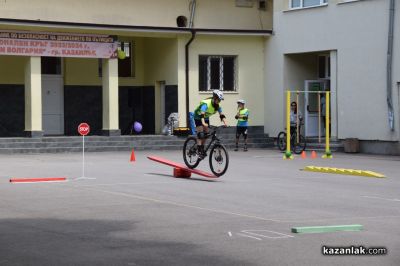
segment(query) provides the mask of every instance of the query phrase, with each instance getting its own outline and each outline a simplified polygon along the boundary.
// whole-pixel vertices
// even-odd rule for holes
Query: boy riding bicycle
[[[194,114],[194,119],[196,127],[197,135],[197,139],[198,153],[200,158],[203,159],[206,155],[204,148],[204,144],[206,139],[206,135],[209,131],[209,117],[213,115],[218,112],[220,114],[220,118],[226,128],[227,124],[225,115],[222,112],[222,107],[218,104],[224,99],[222,91],[218,90],[213,90],[213,96],[205,99],[201,101],[199,106],[195,109]]]

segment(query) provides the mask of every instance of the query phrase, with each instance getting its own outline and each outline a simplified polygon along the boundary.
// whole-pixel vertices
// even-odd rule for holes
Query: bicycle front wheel
[[[210,152],[209,160],[210,168],[213,174],[219,177],[223,175],[227,171],[229,163],[229,156],[227,151],[225,147],[221,144],[215,144],[212,148]]]
[[[278,135],[277,141],[277,145],[279,149],[279,150],[284,151],[286,150],[286,133],[282,131]]]
[[[197,151],[198,150],[197,145],[197,139],[194,137],[188,137],[185,142],[183,148],[183,158],[186,165],[188,167],[192,169],[196,167],[197,167],[200,162],[200,160]]]
[[[297,141],[297,136],[294,136],[293,147],[293,152],[296,154],[300,154],[305,150],[306,146],[306,139],[301,135],[299,135],[298,142]]]

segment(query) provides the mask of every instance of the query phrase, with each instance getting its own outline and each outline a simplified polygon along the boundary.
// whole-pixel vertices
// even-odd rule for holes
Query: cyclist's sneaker
[[[246,145],[244,148],[245,153],[247,150],[248,152],[248,149]]]
[[[199,151],[198,154],[198,156],[200,160],[204,159],[207,155],[208,154],[204,151]]]

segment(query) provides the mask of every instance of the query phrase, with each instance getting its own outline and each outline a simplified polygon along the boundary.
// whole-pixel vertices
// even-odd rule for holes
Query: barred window
[[[123,59],[119,59],[118,62],[118,69],[119,77],[133,77],[134,75],[133,71],[132,56],[132,46],[131,42],[119,42],[118,45],[118,50],[122,50],[125,54],[125,58]]]
[[[217,89],[225,91],[236,91],[237,71],[237,56],[233,56],[199,55],[199,91],[208,91],[212,90]]]

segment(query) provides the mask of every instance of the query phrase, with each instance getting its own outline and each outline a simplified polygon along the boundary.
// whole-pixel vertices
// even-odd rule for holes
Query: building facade
[[[0,137],[63,135],[77,135],[77,125],[81,122],[90,123],[93,134],[117,135],[130,133],[134,121],[142,122],[144,134],[159,134],[169,113],[179,112],[179,126],[187,126],[187,111],[193,111],[201,99],[211,96],[212,89],[223,89],[226,95],[223,107],[231,125],[235,123],[236,99],[246,98],[253,109],[252,124],[262,126],[264,122],[264,84],[263,79],[265,38],[271,36],[272,20],[272,1],[214,1],[210,0],[198,1],[179,0],[159,1],[115,1],[112,5],[106,1],[51,1],[45,0],[35,1],[35,5],[27,5],[25,0],[1,2],[0,22]],[[99,55],[108,45],[115,45],[120,52]],[[105,44],[102,40],[112,40]]]
[[[322,0],[286,0],[274,2],[273,19],[274,36],[266,41],[265,76],[266,87],[265,94],[265,131],[274,137],[284,126],[284,91],[289,90],[300,91],[331,90],[331,136],[337,139],[359,138],[361,151],[376,153],[400,154],[399,140],[400,136],[399,100],[400,80],[400,6],[398,1],[390,1],[370,0],[366,1]],[[317,100],[314,94],[299,93],[300,109],[308,119],[305,126],[309,137],[318,135],[316,104]],[[390,25],[394,27],[393,34],[389,34]],[[392,44],[393,49],[390,53],[388,43]],[[292,99],[297,99],[297,95],[293,92]],[[387,107],[389,100],[392,108]],[[395,9],[390,5],[396,3]],[[388,73],[392,74],[388,81]],[[387,64],[390,57],[391,63]]]
[[[187,127],[187,113],[195,109],[201,100],[210,96],[213,89],[222,89],[225,93],[223,108],[230,125],[235,125],[236,99],[245,99],[251,111],[251,126],[263,126],[266,134],[274,138],[285,126],[285,90],[292,90],[292,101],[298,101],[300,110],[305,118],[304,134],[310,137],[325,133],[317,110],[321,105],[321,97],[311,91],[329,91],[331,95],[330,107],[331,136],[335,139],[359,138],[362,152],[400,154],[400,26],[400,6],[397,0],[220,0],[116,1],[111,4],[105,1],[64,1],[37,0],[33,6],[22,0],[0,2],[0,137],[63,135],[77,135],[76,127],[81,122],[88,122],[92,128],[92,134],[118,135],[131,133],[133,121],[142,122],[144,134],[160,134],[170,112],[179,112],[179,126]],[[28,40],[44,46],[46,41],[57,48],[52,54],[40,54],[39,47],[22,45]],[[108,44],[117,48],[115,53],[104,52]],[[213,117],[211,123],[218,123],[219,117]],[[90,52],[81,47],[93,47]]]

